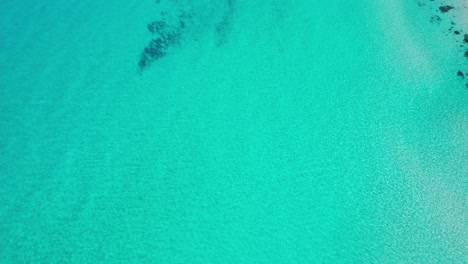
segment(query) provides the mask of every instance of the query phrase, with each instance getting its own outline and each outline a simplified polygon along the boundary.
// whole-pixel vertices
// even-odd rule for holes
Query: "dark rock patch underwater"
[[[458,37],[455,41],[457,46],[462,49],[462,54],[467,60],[464,66],[455,73],[459,78],[464,80],[466,86],[468,89],[468,82],[464,76],[468,76],[468,34],[464,33],[462,38],[461,36],[464,30],[459,29],[455,29],[456,23],[451,20],[450,25],[449,32],[454,32],[452,33]],[[430,21],[432,23],[440,24],[443,19],[449,19],[446,13],[452,10],[461,9],[467,9],[467,7],[450,4],[445,3],[445,1],[427,0],[427,4],[420,0],[418,2],[418,6],[423,7],[425,6],[438,5],[438,8],[434,8],[430,7],[431,10],[434,10],[435,14],[431,16]],[[455,14],[450,17],[455,18]],[[451,35],[445,34],[449,37]]]
[[[447,5],[445,6],[440,6],[439,9],[442,13],[445,13],[451,10],[451,9],[455,9],[453,8],[455,7]]]
[[[178,43],[180,36],[180,32],[165,31],[164,26],[164,21],[156,21],[147,26],[149,30],[155,34],[155,36],[144,49],[142,53],[138,64],[141,70],[150,65],[154,61],[159,59],[163,57],[167,54],[169,47]],[[153,27],[154,23],[158,25],[158,27]]]
[[[196,7],[194,3],[187,0],[156,0],[156,4],[159,6],[160,12],[157,19],[147,25],[147,30],[151,33],[152,38],[148,43],[141,53],[138,65],[140,73],[141,72],[158,60],[166,56],[173,50],[188,38],[192,31],[196,31],[211,30],[209,25],[213,25],[217,36],[217,46],[222,45],[226,40],[226,36],[231,24],[232,16],[234,9],[234,0],[223,0],[219,1],[213,0],[206,0],[204,4]],[[202,24],[207,26],[202,30],[195,27]],[[206,21],[211,19],[214,21]]]

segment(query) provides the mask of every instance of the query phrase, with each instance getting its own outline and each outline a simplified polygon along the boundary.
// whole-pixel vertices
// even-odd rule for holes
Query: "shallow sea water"
[[[464,263],[468,257],[468,134],[468,91],[455,73],[466,62],[442,27],[428,22],[432,11],[406,0],[314,1],[209,1],[96,1],[40,2],[7,0],[0,3],[0,156],[0,263]],[[181,38],[161,57],[142,69],[137,66],[143,50],[152,38],[146,24],[161,20],[181,31]]]

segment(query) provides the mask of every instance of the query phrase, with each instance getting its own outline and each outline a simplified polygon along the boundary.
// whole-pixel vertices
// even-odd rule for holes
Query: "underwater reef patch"
[[[447,5],[445,6],[440,6],[439,9],[442,13],[445,13],[451,10],[451,9],[455,9],[453,8],[455,7]]]
[[[180,30],[168,30],[164,21],[156,21],[151,23],[147,25],[148,30],[153,33],[153,38],[144,49],[142,53],[138,64],[140,69],[141,70],[149,66],[153,62],[163,57],[167,54],[169,47],[170,47],[178,43],[180,38],[181,33]],[[181,21],[181,26],[183,23]]]
[[[155,19],[146,26],[147,30],[151,33],[152,37],[141,53],[138,63],[139,72],[141,72],[150,66],[155,62],[165,57],[183,43],[189,43],[190,37],[194,41],[198,41],[200,35],[214,29],[216,37],[216,46],[218,47],[222,45],[226,42],[227,34],[231,26],[231,22],[234,10],[234,0],[226,0],[222,1],[210,0],[202,0],[198,2],[187,0],[156,0],[157,10],[159,10],[159,14],[155,14]]]
[[[452,16],[448,17],[447,13],[452,10],[463,9],[467,9],[467,6],[460,6],[460,1],[456,4],[448,4],[443,1],[430,0],[425,2],[418,0],[418,7],[428,7],[436,13],[430,17],[429,22],[441,25],[442,20],[452,19],[456,17],[453,13]],[[449,32],[453,32],[453,35],[445,34],[449,37],[454,35],[457,37],[454,39],[455,45],[459,48],[461,48],[460,51],[467,60],[468,58],[468,34],[465,33],[462,35],[463,31],[461,28],[456,28],[457,26],[454,21],[450,21],[450,25],[448,29]],[[468,82],[466,76],[468,76],[468,60],[467,63],[461,67],[463,68],[456,71],[456,76],[465,81],[465,87],[468,87]],[[463,38],[459,38],[461,34]],[[443,23],[444,25],[447,23]]]

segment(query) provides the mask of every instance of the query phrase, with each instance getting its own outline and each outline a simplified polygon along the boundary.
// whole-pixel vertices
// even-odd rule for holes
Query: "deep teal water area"
[[[461,27],[462,5],[446,14],[435,13],[440,2],[403,0],[255,1],[234,0],[160,1],[52,1],[8,0],[0,2],[0,225],[0,263],[466,263],[468,256],[468,91],[464,87],[466,80],[455,76],[467,64],[462,43],[456,42],[460,36],[445,33],[452,19]],[[438,23],[429,23],[434,13],[442,18]]]

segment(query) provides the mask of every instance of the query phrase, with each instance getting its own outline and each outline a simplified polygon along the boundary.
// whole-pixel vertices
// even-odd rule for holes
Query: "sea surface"
[[[0,6],[0,263],[399,263],[468,263],[468,86],[457,70],[468,76],[468,60],[462,54],[468,47],[453,31],[467,26],[459,23],[464,1],[443,2],[456,7],[445,14],[438,10],[442,1],[416,0],[215,0],[76,0],[62,1],[2,0]]]

